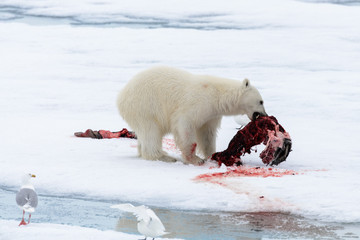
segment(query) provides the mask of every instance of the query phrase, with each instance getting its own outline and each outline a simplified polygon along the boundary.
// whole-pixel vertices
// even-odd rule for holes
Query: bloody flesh
[[[99,139],[108,138],[136,138],[136,136],[134,132],[129,131],[125,128],[124,127],[121,131],[113,132],[106,130],[92,131],[94,130],[88,129],[84,132],[78,132],[74,133],[75,136],[80,137],[86,137]]]
[[[227,149],[222,152],[218,152],[213,154],[211,159],[216,160],[219,165],[224,164],[227,166],[238,165],[242,165],[240,157],[246,153],[251,153],[251,148],[256,145],[263,143],[267,146],[260,155],[260,157],[265,164],[276,165],[285,160],[291,148],[291,139],[289,135],[285,130],[278,122],[276,118],[272,116],[261,116],[246,125],[246,126],[237,132],[237,133],[230,142]],[[278,157],[281,151],[285,151],[285,156],[282,156],[280,161]]]

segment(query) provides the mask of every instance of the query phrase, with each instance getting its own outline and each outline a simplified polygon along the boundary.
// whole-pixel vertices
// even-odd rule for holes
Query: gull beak
[[[32,174],[31,177],[36,178],[36,175]]]

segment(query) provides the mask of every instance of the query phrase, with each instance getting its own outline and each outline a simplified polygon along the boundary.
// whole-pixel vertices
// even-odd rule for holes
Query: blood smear
[[[280,177],[288,175],[296,175],[303,174],[293,170],[279,169],[270,168],[254,167],[247,167],[241,166],[243,167],[230,168],[225,172],[214,173],[202,174],[194,178],[194,180],[197,180],[204,181],[222,178],[229,177],[264,177],[262,178],[271,177]]]
[[[170,138],[163,138],[162,142],[162,146],[163,150],[164,150],[178,154],[181,154],[181,151],[176,147],[175,140]]]

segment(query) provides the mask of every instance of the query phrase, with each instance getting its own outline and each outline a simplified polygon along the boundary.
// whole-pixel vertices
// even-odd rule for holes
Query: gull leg
[[[31,214],[30,212],[29,215],[28,224],[30,224]]]
[[[19,226],[23,225],[27,225],[27,224],[24,220],[24,216],[25,212],[23,209],[23,214],[22,219],[19,225]]]

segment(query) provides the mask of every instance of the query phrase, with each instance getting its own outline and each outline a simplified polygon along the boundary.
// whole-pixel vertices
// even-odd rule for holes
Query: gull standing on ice
[[[143,205],[139,206],[136,207],[131,204],[117,204],[119,205],[114,205],[110,207],[112,208],[116,208],[120,210],[133,213],[137,218],[138,222],[137,227],[138,231],[145,236],[145,240],[149,237],[153,238],[153,240],[157,237],[167,234],[169,232],[165,232],[165,228],[161,221],[154,212],[154,211]]]
[[[34,188],[31,182],[31,178],[35,178],[36,176],[32,174],[27,174],[23,176],[22,181],[22,185],[19,191],[16,195],[16,200],[17,204],[23,211],[23,215],[22,220],[19,225],[19,226],[24,225],[26,225],[30,223],[31,213],[33,213],[38,204],[38,198]],[[27,224],[24,220],[25,211],[29,213],[29,217],[28,222]]]

